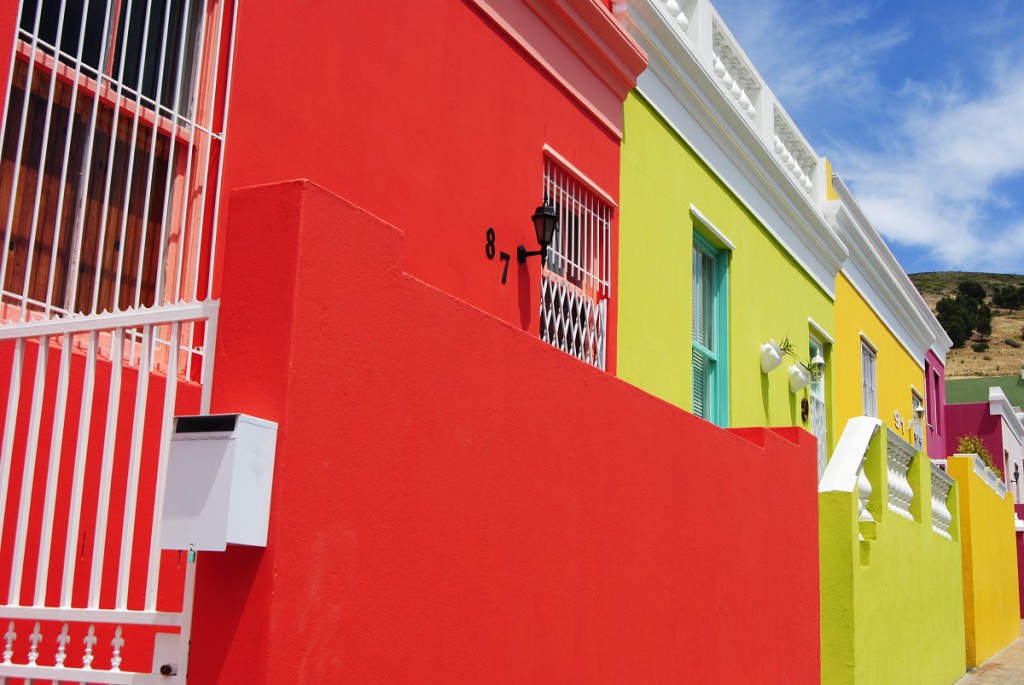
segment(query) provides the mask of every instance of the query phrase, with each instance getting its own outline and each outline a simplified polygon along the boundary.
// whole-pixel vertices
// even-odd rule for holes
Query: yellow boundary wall
[[[956,484],[951,490],[946,504],[953,516],[949,540],[932,530],[931,463],[925,454],[916,453],[907,476],[914,493],[910,521],[888,509],[887,431],[883,425],[870,442],[863,467],[873,489],[868,507],[876,523],[859,524],[858,490],[819,492],[822,664],[822,682],[830,684],[898,685],[954,683],[965,671],[963,602],[961,572],[961,548],[957,529],[958,513]]]
[[[967,666],[977,666],[1015,640],[1020,634],[1019,600],[1013,499],[1011,495],[998,493],[999,483],[994,474],[986,470],[980,458],[974,455],[959,455],[948,459],[948,473],[957,481],[961,494],[963,588]]]

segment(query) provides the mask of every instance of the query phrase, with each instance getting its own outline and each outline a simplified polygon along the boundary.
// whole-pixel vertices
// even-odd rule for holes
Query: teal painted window
[[[693,298],[692,309],[693,413],[720,426],[728,426],[728,397],[727,374],[728,343],[727,330],[727,267],[728,253],[717,249],[700,236],[695,233],[692,254],[692,270]]]

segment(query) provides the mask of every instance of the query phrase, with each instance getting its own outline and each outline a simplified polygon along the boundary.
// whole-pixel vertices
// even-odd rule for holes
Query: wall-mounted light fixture
[[[542,249],[535,251],[528,251],[523,244],[517,247],[517,259],[520,264],[524,264],[529,256],[541,255],[542,263],[546,263],[547,250],[551,243],[558,226],[558,215],[556,209],[550,205],[546,195],[543,204],[537,208],[532,217],[537,241]]]
[[[826,363],[819,350],[810,361],[810,363],[808,367],[813,378],[817,380],[823,377],[826,367]]]
[[[1013,483],[1017,484],[1020,477],[1020,473],[1019,466],[1017,463],[1014,464]]]
[[[915,407],[913,411],[914,415],[915,422],[919,423],[923,423],[926,414],[926,410],[923,404]]]

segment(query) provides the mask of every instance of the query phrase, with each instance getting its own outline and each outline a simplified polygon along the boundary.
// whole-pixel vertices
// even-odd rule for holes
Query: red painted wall
[[[369,214],[305,181],[241,190],[231,200],[213,409],[246,412],[280,422],[268,548],[236,548],[200,556],[190,683],[377,682],[708,682],[813,683],[819,680],[818,541],[813,437],[797,428],[723,431],[567,356],[507,323],[403,272],[403,235]]]
[[[954,453],[946,451],[947,443],[948,428],[945,423],[946,401],[945,376],[945,367],[943,362],[929,349],[926,353],[925,371],[927,376],[925,382],[926,393],[932,396],[926,399],[927,407],[927,423],[929,427],[927,441],[929,457],[933,459],[943,459]],[[932,380],[937,376],[937,380]]]
[[[946,448],[949,455],[957,454],[957,445],[959,437],[969,434],[977,435],[993,457],[997,466],[1003,467],[1004,462],[1001,417],[991,415],[988,402],[978,403],[952,404],[946,406]]]
[[[515,263],[516,246],[537,247],[530,216],[542,200],[543,146],[548,143],[609,194],[618,198],[619,140],[469,0],[394,4],[375,2],[286,3],[257,0],[240,6],[223,181],[225,190],[299,177],[311,178],[404,230],[406,270],[522,329],[538,332],[540,262],[535,258],[522,268]],[[512,255],[507,284],[501,285],[502,263],[485,258],[486,228],[495,228],[497,249]],[[614,371],[614,327],[610,325],[609,370]],[[614,297],[609,318],[614,325],[616,310]]]

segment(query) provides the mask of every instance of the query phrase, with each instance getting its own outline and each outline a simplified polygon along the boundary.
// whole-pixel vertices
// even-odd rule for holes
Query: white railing
[[[954,482],[952,478],[941,469],[939,465],[933,462],[931,466],[931,479],[932,495],[931,499],[932,513],[932,528],[934,532],[946,538],[951,539],[949,531],[953,520],[952,514],[948,507],[948,497]]]
[[[774,110],[774,150],[780,161],[804,191],[810,194],[814,191],[813,179],[817,162],[816,158],[795,128],[776,106]]]
[[[213,279],[219,193],[234,25],[232,0],[94,0],[90,2],[22,1],[0,124],[0,220],[4,235],[0,259],[0,321],[29,321],[36,318],[119,311],[205,299]]]
[[[992,469],[987,466],[980,456],[973,454],[956,454],[953,456],[971,458],[974,471],[999,497],[1005,499],[1007,492],[1007,486]]]
[[[543,191],[544,200],[555,207],[559,220],[541,278],[540,331],[541,339],[585,362],[604,370],[606,365],[607,303],[611,293],[611,225],[612,207],[595,191],[552,159],[546,158]]]
[[[864,525],[875,521],[868,507],[873,488],[864,470],[866,455],[872,440],[882,424],[880,420],[872,417],[856,417],[849,420],[842,434],[819,482],[818,489],[819,493],[832,492],[842,492],[853,493],[855,488],[858,494],[859,522]]]
[[[95,683],[184,682],[190,627],[194,565],[160,549],[160,519],[170,434],[175,409],[207,413],[216,327],[217,302],[197,302],[115,314],[100,314],[0,326],[0,358],[11,360],[6,415],[0,447],[0,546],[11,551],[10,567],[0,568],[0,629],[6,631],[0,676]],[[178,391],[190,384],[179,379],[178,366],[184,360],[183,325],[201,321],[206,340],[206,360],[199,370],[205,388],[192,387],[184,397]],[[164,329],[170,343],[162,371],[155,368],[157,336]],[[131,337],[140,343],[134,367],[124,363]],[[99,356],[104,335],[113,354],[106,361]],[[137,655],[152,649],[153,664],[139,664]],[[160,676],[161,670],[177,672],[178,676]],[[14,520],[3,520],[9,508]]]
[[[888,509],[905,518],[913,520],[910,508],[915,494],[909,481],[908,476],[909,469],[916,453],[913,447],[892,430],[888,428],[887,445],[888,501]]]
[[[713,47],[713,70],[725,90],[733,99],[738,107],[749,119],[754,120],[758,114],[755,102],[760,86],[753,70],[740,56],[738,51],[725,34],[719,24],[715,22],[712,27]]]
[[[701,65],[708,73],[712,81],[741,116],[742,120],[763,144],[778,166],[820,213],[827,182],[821,160],[805,137],[795,125],[709,0],[617,0],[612,7],[619,16],[659,42],[677,41],[684,49],[678,51],[671,45],[656,48],[661,52],[685,54]]]

